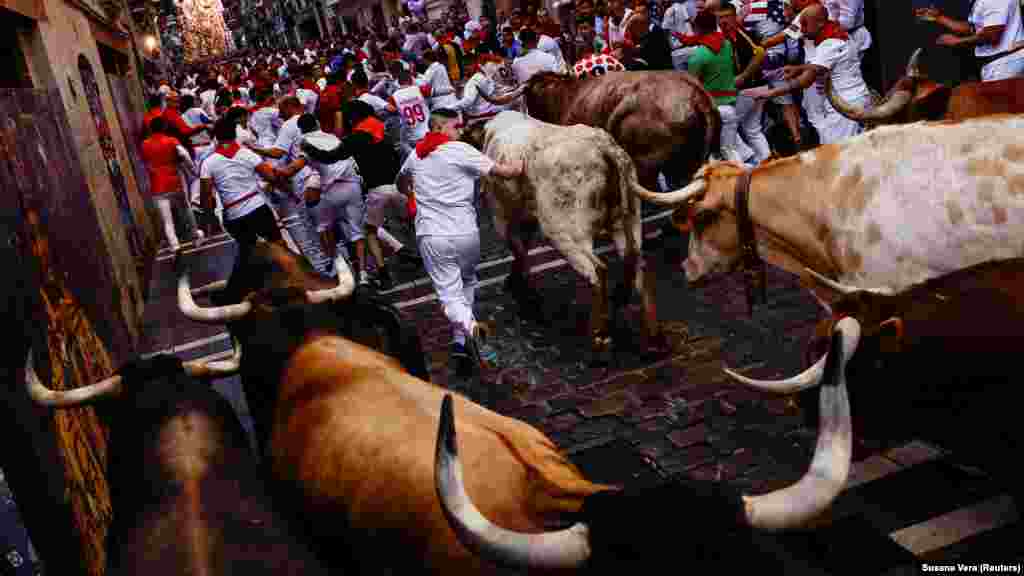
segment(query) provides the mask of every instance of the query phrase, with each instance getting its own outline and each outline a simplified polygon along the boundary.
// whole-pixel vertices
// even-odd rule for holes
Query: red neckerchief
[[[826,40],[831,39],[836,39],[844,41],[849,39],[847,32],[843,31],[838,23],[834,21],[828,21],[823,26],[814,40],[815,46],[818,46]]]
[[[695,44],[702,45],[706,47],[715,54],[718,54],[721,50],[726,38],[721,32],[713,32],[713,33],[697,36],[693,40]]]
[[[353,132],[364,132],[370,134],[375,144],[383,141],[385,133],[385,126],[383,122],[376,117],[370,116],[360,122],[353,127]]]
[[[218,144],[215,152],[220,154],[231,160],[242,147],[235,141]]]
[[[424,158],[437,148],[451,140],[447,135],[439,132],[432,131],[427,133],[421,141],[417,144],[416,149],[417,156],[421,159]]]
[[[353,99],[356,99],[360,97],[360,96],[369,92],[369,90],[365,88],[359,88],[354,90],[353,95]]]

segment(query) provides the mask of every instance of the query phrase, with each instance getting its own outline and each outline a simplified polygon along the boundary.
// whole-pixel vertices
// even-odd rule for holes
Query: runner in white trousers
[[[509,164],[496,163],[466,143],[457,141],[463,131],[458,112],[446,108],[430,112],[430,131],[420,142],[399,171],[399,188],[406,196],[415,193],[417,204],[415,226],[418,245],[426,270],[432,281],[453,331],[451,357],[460,376],[467,376],[472,366],[465,347],[466,337],[479,338],[485,331],[475,318],[473,311],[477,281],[476,267],[480,259],[480,241],[477,220],[474,186],[480,176],[515,178],[521,176],[523,165],[522,160]]]

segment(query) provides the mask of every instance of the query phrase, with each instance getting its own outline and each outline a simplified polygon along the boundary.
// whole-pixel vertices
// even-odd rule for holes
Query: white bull
[[[505,111],[487,123],[469,129],[464,138],[498,162],[524,158],[524,177],[516,180],[487,179],[483,180],[483,193],[494,205],[495,226],[499,234],[508,241],[515,257],[512,287],[525,288],[526,240],[536,225],[575,270],[589,282],[593,289],[593,312],[590,319],[594,347],[600,349],[609,344],[606,264],[594,253],[594,237],[602,232],[610,233],[625,264],[624,284],[616,299],[617,306],[627,299],[631,283],[640,294],[645,314],[645,335],[650,346],[661,336],[657,328],[653,280],[645,277],[647,270],[642,260],[640,199],[658,195],[639,186],[633,161],[606,131],[584,125],[562,126],[544,123],[517,112]]]

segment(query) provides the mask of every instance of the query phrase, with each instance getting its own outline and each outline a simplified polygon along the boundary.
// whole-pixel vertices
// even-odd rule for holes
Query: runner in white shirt
[[[625,37],[625,25],[633,11],[626,7],[624,0],[609,0],[608,5],[609,17],[605,19],[605,23],[603,35],[607,45],[612,48],[619,44],[623,44]]]
[[[302,103],[306,113],[312,114],[316,114],[319,96],[315,91],[300,87],[302,85],[296,82],[295,96],[297,96]],[[308,69],[303,76],[311,78],[311,72]]]
[[[189,127],[193,127],[199,125],[209,125],[214,122],[201,107],[195,105],[195,96],[188,94],[183,94],[180,99],[180,108],[186,111],[181,114],[182,118]],[[210,137],[207,131],[201,131],[191,137],[191,141],[194,146],[199,146],[204,145],[210,142]]]
[[[1024,76],[1024,41],[1024,28],[1022,22],[1021,6],[1018,0],[975,0],[967,22],[958,21],[942,14],[938,9],[928,8],[916,10],[918,17],[935,22],[952,32],[938,37],[937,44],[944,46],[957,47],[975,46],[975,55],[983,64],[981,75],[982,81],[991,81]]]
[[[423,60],[429,64],[423,78],[431,89],[429,102],[431,109],[444,108],[450,108],[455,104],[457,98],[446,67],[437,50],[424,51]],[[445,59],[447,54],[443,52],[443,48],[439,48]]]
[[[432,112],[430,120],[430,130],[401,168],[398,179],[400,189],[405,195],[415,194],[416,208],[415,228],[419,250],[453,331],[452,359],[461,375],[468,374],[470,366],[465,348],[466,337],[481,338],[485,331],[475,318],[473,310],[477,281],[476,270],[480,257],[480,242],[475,205],[475,183],[482,175],[516,179],[522,173],[523,165],[521,159],[514,164],[498,164],[464,142],[457,141],[462,134],[457,112],[443,109]]]
[[[268,149],[257,146],[249,146],[252,150],[261,156],[278,160],[277,165],[283,166],[297,159],[298,150],[301,134],[297,124],[299,116],[304,113],[304,107],[297,97],[290,96],[283,99],[279,105],[280,115],[283,122],[274,142]],[[305,168],[291,178],[290,190],[286,191],[295,199],[302,200],[304,184],[310,173],[310,168]]]
[[[263,148],[269,148],[275,142],[282,123],[278,109],[274,104],[270,89],[264,88],[262,93],[256,93],[258,103],[249,120],[249,126],[256,137],[256,146]]]
[[[336,257],[337,238],[335,234],[335,225],[339,225],[348,244],[355,246],[355,272],[358,283],[365,284],[365,238],[364,231],[366,212],[362,191],[363,182],[358,172],[355,159],[351,158],[330,163],[320,163],[302,152],[300,147],[297,159],[276,172],[287,178],[309,166],[313,170],[305,185],[304,200],[318,231],[322,248],[333,263]],[[323,150],[332,150],[342,143],[337,137],[320,130],[316,120],[311,114],[303,114],[298,120],[298,125],[303,134],[302,141]]]
[[[398,113],[402,116],[401,144],[402,162],[407,157],[415,146],[428,132],[430,109],[426,99],[431,90],[429,85],[419,86],[410,84],[408,73],[403,70],[399,77],[400,88],[389,98],[389,111]]]
[[[678,71],[686,71],[688,58],[697,47],[693,46],[684,46],[675,35],[688,36],[693,34],[691,22],[696,13],[690,12],[690,4],[685,0],[675,0],[671,6],[665,11],[662,22],[662,26],[669,34],[670,46],[672,50],[671,55],[674,69]]]
[[[864,0],[824,0],[824,5],[828,11],[830,20],[837,22],[843,30],[847,32],[857,49],[858,58],[862,59],[864,54],[871,46],[873,42],[872,36],[864,25]]]
[[[785,67],[786,77],[793,79],[784,85],[774,88],[765,86],[744,91],[744,95],[759,98],[768,98],[796,90],[806,90],[821,94],[824,90],[825,74],[830,74],[835,92],[847,101],[866,108],[871,106],[871,95],[861,74],[857,46],[839,26],[836,22],[828,20],[827,10],[821,4],[814,4],[804,10],[799,17],[804,37],[812,39],[814,51],[807,55],[807,64]],[[821,105],[820,116],[808,110],[808,117],[819,133],[821,144],[834,143],[860,133],[863,129],[860,124],[843,116],[834,110],[826,99]]]
[[[478,54],[474,73],[464,86],[462,98],[455,104],[454,109],[462,112],[467,127],[478,122],[486,122],[508,107],[493,105],[482,96],[494,97],[496,93],[496,83],[485,71],[490,67],[503,65],[504,60],[500,57],[488,52]]]
[[[556,59],[551,55],[538,49],[538,35],[533,29],[525,28],[520,31],[520,37],[525,53],[513,61],[512,68],[517,84],[524,84],[536,73],[544,71],[558,72]]]
[[[214,206],[213,190],[217,191],[224,209],[223,216],[224,229],[239,243],[239,261],[243,260],[259,238],[283,244],[283,239],[278,229],[277,222],[262,193],[261,180],[274,178],[273,167],[252,151],[240,146],[234,141],[237,125],[227,117],[218,121],[214,129],[215,138],[219,142],[215,151],[204,161],[200,170],[201,194],[203,205],[210,211]]]

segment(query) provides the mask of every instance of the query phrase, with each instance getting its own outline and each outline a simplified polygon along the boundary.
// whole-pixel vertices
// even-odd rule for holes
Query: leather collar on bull
[[[743,276],[748,308],[748,314],[752,315],[755,302],[755,296],[759,293],[761,303],[766,303],[766,267],[764,261],[758,255],[754,226],[749,213],[749,194],[752,175],[751,170],[746,170],[737,180],[735,194],[736,217],[741,254],[738,265]]]

